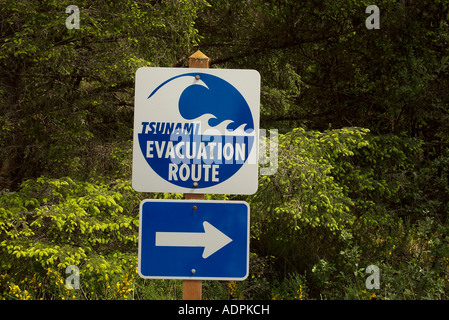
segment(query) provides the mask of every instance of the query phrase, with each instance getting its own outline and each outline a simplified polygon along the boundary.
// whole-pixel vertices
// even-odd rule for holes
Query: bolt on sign
[[[260,103],[260,75],[256,70],[175,68],[159,68],[145,67],[137,70],[136,75],[134,124],[132,185],[135,190],[141,192],[203,193],[228,194],[254,194],[258,189],[258,159]]]

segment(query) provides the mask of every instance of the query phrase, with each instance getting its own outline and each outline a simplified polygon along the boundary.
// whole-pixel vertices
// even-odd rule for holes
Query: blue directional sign
[[[157,200],[149,199],[142,201],[140,208],[139,243],[139,262],[138,269],[139,275],[143,278],[186,279],[209,280],[245,280],[248,274],[249,260],[249,206],[246,202],[238,201],[177,200]]]

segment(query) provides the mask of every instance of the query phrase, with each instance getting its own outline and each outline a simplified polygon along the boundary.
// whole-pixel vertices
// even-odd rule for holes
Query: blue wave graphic
[[[177,78],[188,76],[194,77],[199,74],[201,80],[207,85],[207,88],[201,85],[189,85],[182,93],[179,100],[179,111],[181,116],[187,120],[194,120],[206,114],[211,114],[216,118],[211,118],[208,122],[209,126],[214,127],[226,120],[234,121],[227,125],[226,129],[232,131],[245,124],[244,129],[247,133],[251,133],[254,129],[254,124],[250,109],[244,98],[236,88],[226,81],[216,76],[204,73],[187,73],[170,78],[161,84],[149,95],[148,99],[152,97],[159,89],[169,82]]]

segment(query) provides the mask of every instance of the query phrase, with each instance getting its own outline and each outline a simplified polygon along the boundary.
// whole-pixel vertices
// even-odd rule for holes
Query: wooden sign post
[[[141,277],[147,279],[183,279],[183,300],[202,300],[202,280],[243,281],[249,276],[249,251],[250,211],[249,204],[243,201],[205,200],[205,193],[224,194],[252,194],[257,191],[258,181],[257,153],[260,100],[260,74],[255,70],[237,70],[215,69],[207,70],[211,61],[200,50],[189,57],[189,68],[173,68],[141,67],[136,72],[133,147],[133,166],[132,187],[139,192],[183,192],[185,200],[165,200],[147,199],[141,202],[139,212],[138,272]],[[186,138],[190,135],[196,141],[177,143],[172,141],[174,133]],[[175,159],[195,159],[194,163],[179,164]],[[185,247],[204,247],[203,254],[199,255],[198,250],[180,249]],[[211,136],[211,128],[225,131]],[[227,246],[210,260],[206,258]],[[202,208],[195,214],[199,204]],[[209,160],[214,160],[214,164],[209,164]],[[180,154],[183,144],[185,150]],[[183,77],[180,81],[171,81]],[[179,247],[175,251],[170,247]],[[163,87],[169,83],[171,87]]]
[[[183,280],[183,300],[202,300],[202,280]],[[209,58],[200,51],[199,50],[189,57],[189,68],[209,68]],[[185,193],[185,200],[204,200],[204,194],[197,194]]]

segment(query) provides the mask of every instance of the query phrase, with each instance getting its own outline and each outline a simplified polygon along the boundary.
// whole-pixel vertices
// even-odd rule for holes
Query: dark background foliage
[[[449,256],[447,214],[449,210],[449,33],[447,0],[425,0],[375,1],[380,10],[380,29],[365,28],[367,2],[358,0],[290,1],[241,0],[91,1],[0,1],[0,296],[7,298],[131,298],[179,298],[179,282],[154,282],[151,287],[135,274],[136,243],[139,201],[146,197],[180,198],[171,194],[137,194],[130,186],[135,71],[142,66],[187,67],[189,55],[200,49],[211,58],[211,68],[256,69],[261,75],[261,128],[279,129],[279,167],[275,175],[259,177],[259,191],[251,197],[216,195],[211,198],[244,199],[252,205],[251,277],[240,283],[205,283],[205,298],[320,299],[447,299]],[[68,264],[78,264],[85,278],[85,288],[73,295],[56,286]],[[364,269],[372,263],[381,269],[381,290],[366,290]],[[75,3],[80,9],[80,29],[66,29],[66,8]]]

